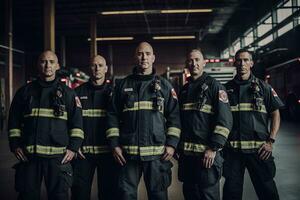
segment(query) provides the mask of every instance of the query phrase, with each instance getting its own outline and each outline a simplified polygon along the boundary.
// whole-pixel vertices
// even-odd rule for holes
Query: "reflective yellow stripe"
[[[164,152],[165,147],[163,146],[146,146],[142,147],[134,146],[122,146],[123,149],[127,154],[132,155],[149,156],[162,155]]]
[[[237,104],[236,106],[231,106],[231,110],[232,112],[245,111],[255,111],[265,113],[267,113],[265,105],[261,105],[261,109],[259,110],[253,108],[253,104],[251,103],[239,103],[241,104]]]
[[[229,134],[229,132],[230,132],[228,128],[221,126],[217,125],[214,130],[214,134],[215,133],[219,134],[227,138]]]
[[[198,107],[198,103],[185,103],[187,104],[183,104],[181,110],[194,110],[210,114],[213,114],[212,107],[211,105],[205,104],[203,106],[199,111]]]
[[[9,132],[9,137],[21,137],[21,130],[19,129],[10,129]]]
[[[54,111],[53,109],[39,108],[34,108],[30,111],[32,112],[29,114],[24,115],[24,117],[43,117],[56,118],[64,120],[67,120],[68,119],[67,114],[68,113],[64,111],[63,114],[63,116],[56,116],[54,115]]]
[[[110,152],[110,148],[108,146],[104,146],[104,145],[102,146],[82,146],[82,148],[81,148],[83,153],[96,154],[106,153]]]
[[[230,141],[230,143],[231,147],[241,149],[257,149],[261,147],[261,145],[265,143],[265,141]]]
[[[26,149],[28,153],[35,153],[39,154],[48,155],[63,154],[66,150],[66,147],[57,147],[49,146],[35,145],[37,146],[33,145],[29,145],[31,146],[26,146]]]
[[[71,129],[70,132],[70,137],[78,137],[84,139],[84,133],[81,129],[77,128],[73,128],[75,129]]]
[[[107,138],[112,137],[118,137],[119,135],[119,128],[111,128],[107,130],[106,133]]]
[[[183,149],[185,151],[191,152],[198,153],[204,152],[207,148],[207,146],[206,145],[194,143],[184,142]]]
[[[180,136],[181,130],[179,128],[173,127],[169,127],[167,130],[167,135],[174,136],[179,138]]]
[[[144,110],[154,110],[153,103],[152,101],[141,101],[137,102],[134,102],[134,106],[131,108],[125,108],[124,107],[123,112],[131,111]]]
[[[83,117],[105,117],[106,115],[106,110],[100,109],[88,109],[86,110],[82,110]]]

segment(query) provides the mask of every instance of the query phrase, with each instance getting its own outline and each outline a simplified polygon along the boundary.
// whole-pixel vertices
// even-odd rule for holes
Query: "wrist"
[[[266,140],[267,143],[274,144],[275,143],[275,139],[270,137]]]

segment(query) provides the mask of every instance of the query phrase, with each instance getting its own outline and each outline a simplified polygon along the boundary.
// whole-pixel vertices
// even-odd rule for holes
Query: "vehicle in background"
[[[288,115],[289,119],[294,120],[299,120],[300,108],[300,57],[296,57],[285,62],[266,68],[266,74],[265,79],[274,89],[285,104],[285,110]]]

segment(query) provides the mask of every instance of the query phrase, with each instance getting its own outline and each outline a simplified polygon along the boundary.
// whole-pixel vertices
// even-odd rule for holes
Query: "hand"
[[[168,161],[172,158],[175,152],[175,149],[173,147],[169,146],[165,146],[165,150],[163,155],[161,159],[161,160]]]
[[[207,149],[204,154],[203,161],[203,166],[206,168],[211,168],[212,164],[213,165],[216,154],[216,151],[210,150],[212,149]]]
[[[267,142],[263,144],[258,151],[259,157],[262,160],[267,160],[270,156],[272,153],[272,144],[271,142]]]
[[[28,161],[28,160],[23,151],[22,148],[19,147],[15,149],[14,153],[17,159],[21,161]]]
[[[75,152],[71,151],[72,150],[67,149],[64,157],[61,163],[64,164],[65,164],[71,161],[75,155]]]
[[[87,159],[86,158],[82,152],[81,149],[79,149],[77,154],[79,158],[83,159]]]
[[[118,163],[122,166],[124,166],[126,163],[126,161],[123,155],[123,151],[122,151],[121,147],[115,147],[113,150],[113,156],[117,162]]]

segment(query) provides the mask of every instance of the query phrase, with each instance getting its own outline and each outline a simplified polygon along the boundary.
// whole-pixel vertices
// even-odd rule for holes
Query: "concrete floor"
[[[274,149],[274,155],[277,166],[277,174],[275,178],[281,199],[284,200],[300,200],[300,124],[283,122]],[[13,155],[9,153],[6,135],[2,133],[0,137],[0,195],[1,199],[7,199],[11,200],[16,199],[17,195],[14,189],[14,170],[11,168],[16,161]],[[183,199],[181,184],[177,179],[177,165],[174,161],[173,174],[173,179],[171,187],[169,189],[169,200],[179,200]],[[244,188],[244,195],[243,200],[257,200],[253,187],[247,174],[246,173]],[[142,181],[139,188],[139,200],[147,200],[144,183]],[[93,186],[92,199],[96,199],[96,190]],[[42,199],[46,199],[45,191],[43,188]],[[221,180],[222,184],[223,186],[223,180]]]

